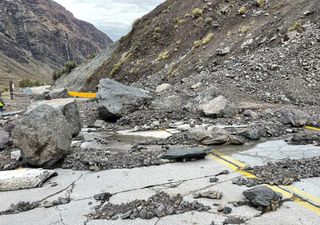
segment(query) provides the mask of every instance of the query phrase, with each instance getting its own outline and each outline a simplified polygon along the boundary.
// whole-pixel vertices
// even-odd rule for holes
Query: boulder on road
[[[77,136],[80,132],[82,127],[79,110],[77,105],[74,99],[68,98],[64,98],[60,99],[56,99],[45,101],[39,101],[30,106],[28,110],[30,110],[40,105],[44,105],[45,104],[51,106],[56,109],[62,112],[66,119],[67,120],[72,132],[72,137]]]
[[[137,110],[141,106],[150,101],[152,97],[148,92],[137,88],[124,85],[118,82],[114,81],[110,79],[101,79],[98,88],[97,98],[98,102],[98,112],[100,117],[105,120],[114,120]]]
[[[69,97],[68,92],[69,91],[65,88],[61,88],[59,89],[54,89],[51,91],[50,91],[48,95],[49,95],[50,99],[54,99],[67,98]]]
[[[174,160],[193,159],[201,159],[205,158],[205,156],[209,154],[211,150],[209,149],[207,149],[195,147],[196,148],[191,148],[173,149],[169,149],[163,157],[165,159]]]
[[[240,145],[244,144],[244,141],[240,138],[236,136],[230,134],[226,131],[220,128],[214,127],[210,127],[207,129],[204,127],[200,126],[200,127],[193,128],[188,131],[188,134],[189,138],[193,139],[199,142],[204,145],[220,145],[225,144],[236,145]]]
[[[72,139],[72,131],[68,122],[61,112],[51,106],[43,104],[45,105],[40,105],[30,110],[24,114],[12,131],[12,137],[14,144],[21,150],[23,159],[29,166],[50,168],[63,158],[70,148]]]
[[[238,111],[234,105],[229,102],[225,97],[220,95],[221,96],[219,96],[208,102],[203,104],[199,107],[201,112],[207,117],[213,118],[217,118],[222,117],[229,118],[233,117],[237,115]]]
[[[282,199],[282,195],[265,186],[260,186],[244,191],[243,194],[249,201],[251,204],[259,208],[264,209],[268,207],[271,207],[274,202],[278,202]]]
[[[285,108],[280,110],[280,116],[279,120],[284,124],[289,125],[296,127],[300,127],[305,126],[310,118],[310,116],[306,113],[300,110],[291,108]]]
[[[9,134],[9,133],[4,130],[0,128],[0,150],[2,150],[7,147],[8,144],[10,139]]]

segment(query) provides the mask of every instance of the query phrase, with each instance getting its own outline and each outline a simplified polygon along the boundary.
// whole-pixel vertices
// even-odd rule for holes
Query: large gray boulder
[[[10,139],[9,134],[9,133],[4,130],[0,128],[0,150],[2,150],[7,147],[8,144]]]
[[[251,204],[259,208],[259,207],[262,209],[269,207],[271,207],[273,203],[278,202],[282,199],[282,195],[265,186],[260,186],[244,191],[243,194],[249,201]]]
[[[306,113],[300,110],[291,108],[285,108],[280,110],[280,115],[279,119],[283,124],[290,125],[296,127],[300,127],[305,126],[310,118],[310,116]]]
[[[53,89],[53,90],[48,93],[50,94],[48,94],[50,99],[68,98],[69,97],[68,92],[69,91],[65,88],[62,88],[58,89]]]
[[[34,102],[34,104],[30,106],[28,110],[31,110],[40,105],[44,105],[45,104],[50,106],[62,112],[68,122],[69,126],[71,130],[72,134],[73,137],[78,135],[80,132],[82,127],[80,115],[78,107],[74,99],[68,98],[69,99],[65,98],[61,99],[56,99],[45,101],[40,101]]]
[[[141,89],[136,88],[127,86],[113,80],[109,79],[102,79],[99,84],[98,89],[97,97],[98,103],[98,112],[100,117],[105,120],[113,120],[121,117],[135,111],[141,106],[150,101],[152,97],[148,92]]]
[[[217,118],[221,117],[230,118],[236,116],[238,112],[237,108],[232,104],[223,96],[219,95],[221,96],[219,96],[208,102],[203,104],[199,107],[201,112],[206,116],[212,118]]]
[[[38,106],[24,114],[12,131],[12,138],[15,145],[21,150],[23,159],[28,165],[36,167],[42,167],[49,168],[56,164],[70,149],[72,138],[72,132],[69,123],[60,111],[48,105],[43,104]]]
[[[220,145],[225,144],[236,145],[240,145],[244,144],[244,141],[238,137],[230,134],[226,131],[222,129],[215,127],[210,127],[207,129],[204,127],[199,127],[193,128],[188,131],[188,137],[197,141],[204,145]]]

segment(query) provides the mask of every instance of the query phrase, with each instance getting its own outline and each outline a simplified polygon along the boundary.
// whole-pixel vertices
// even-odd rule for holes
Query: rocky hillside
[[[51,75],[53,70],[61,67],[67,60],[73,60],[79,63],[106,47],[112,42],[110,38],[90,24],[86,22],[76,19],[73,15],[60,5],[51,0],[2,0],[0,3],[0,82],[10,78],[19,79],[23,78],[36,79],[42,81],[46,81],[51,80]]]
[[[213,86],[228,95],[264,101],[299,104],[315,104],[319,99],[319,76],[317,75],[319,68],[317,64],[319,52],[319,1],[313,0],[268,0],[233,1],[229,0],[195,0],[191,1],[173,0],[168,0],[153,11],[136,22],[131,32],[119,41],[119,46],[110,57],[106,58],[101,66],[94,70],[83,89],[94,90],[101,78],[109,77],[127,83],[134,83],[138,86],[154,90],[155,86],[165,82],[173,84],[176,91],[186,96],[192,95]]]

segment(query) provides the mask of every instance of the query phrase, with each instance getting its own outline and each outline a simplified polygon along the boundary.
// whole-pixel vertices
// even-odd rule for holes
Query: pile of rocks
[[[95,219],[107,219],[116,220],[120,218],[123,219],[133,219],[137,218],[146,219],[151,219],[155,217],[163,217],[168,215],[179,214],[191,211],[207,211],[211,208],[209,206],[205,206],[196,201],[190,202],[184,201],[182,196],[178,194],[178,195],[171,196],[164,192],[157,193],[159,194],[154,195],[146,200],[136,200],[132,202],[124,204],[119,205],[115,205],[108,202],[91,215],[88,215]]]
[[[256,180],[262,183],[273,185],[289,185],[296,181],[303,179],[315,177],[320,177],[320,157],[314,157],[310,158],[296,160],[290,159],[285,159],[281,161],[270,163],[264,166],[258,166],[248,169],[249,172],[254,174],[257,177]]]

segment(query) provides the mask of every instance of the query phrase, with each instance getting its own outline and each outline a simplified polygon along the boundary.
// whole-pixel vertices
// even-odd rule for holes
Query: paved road
[[[27,190],[0,193],[0,211],[7,210],[10,204],[22,201],[36,201],[55,200],[62,196],[70,196],[72,200],[69,204],[48,208],[40,208],[17,214],[0,216],[0,225],[105,225],[189,225],[210,225],[213,220],[215,224],[223,224],[228,217],[234,216],[243,218],[248,221],[242,224],[251,225],[320,225],[320,209],[309,203],[310,199],[285,202],[281,208],[275,212],[262,214],[255,209],[248,206],[235,207],[229,204],[230,202],[243,200],[242,192],[248,187],[233,185],[231,180],[240,176],[249,176],[248,174],[242,173],[237,165],[237,160],[231,154],[226,161],[223,156],[209,156],[203,160],[193,162],[169,164],[158,166],[130,169],[121,169],[96,172],[77,172],[69,170],[56,170],[60,174],[46,183],[42,188]],[[88,220],[86,215],[92,212],[94,206],[99,205],[92,197],[97,193],[108,192],[115,194],[110,198],[110,203],[119,204],[129,202],[136,199],[146,199],[160,191],[164,191],[170,194],[183,194],[184,200],[193,201],[193,193],[204,190],[214,190],[223,192],[222,200],[196,199],[201,203],[213,207],[209,212],[191,212],[183,214],[164,217],[160,219],[156,218],[151,220],[117,220],[113,221],[103,220]],[[313,197],[319,196],[319,177],[302,181],[293,185]],[[221,203],[231,206],[233,210],[229,216],[217,212],[217,206],[212,205]],[[218,176],[219,183],[210,183],[208,179],[226,169],[230,170],[230,174]],[[292,196],[289,192],[279,189],[287,198]]]

